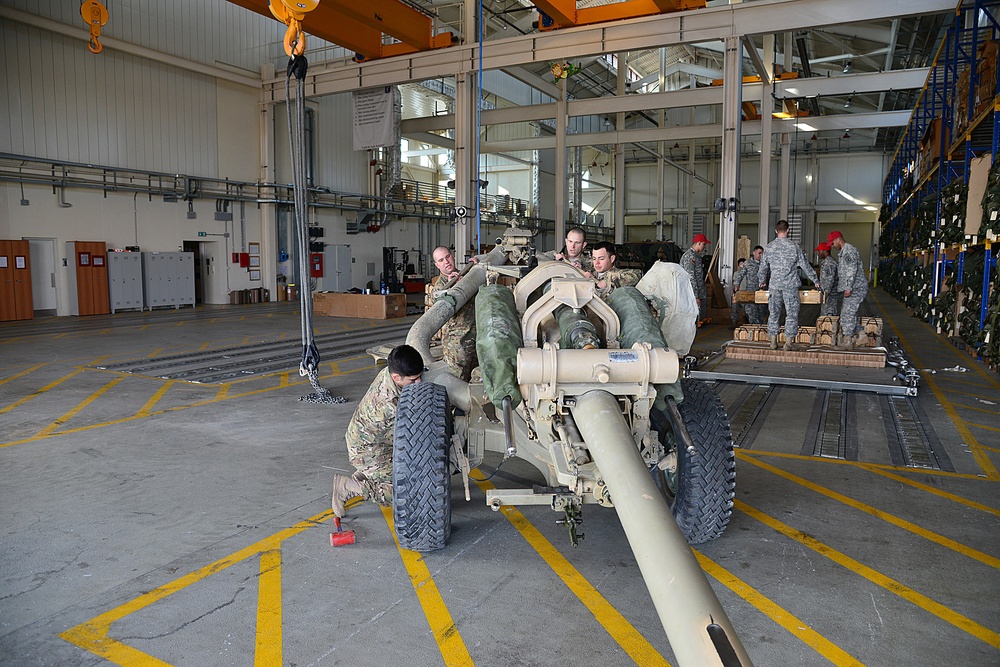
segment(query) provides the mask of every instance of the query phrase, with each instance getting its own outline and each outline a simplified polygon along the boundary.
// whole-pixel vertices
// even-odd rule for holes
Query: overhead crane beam
[[[575,0],[531,0],[537,8],[552,20],[552,26],[541,25],[541,30],[547,30],[588,25],[618,20],[636,18],[691,9],[706,8],[706,0],[632,0],[578,9]]]
[[[303,28],[305,32],[335,44],[360,55],[363,61],[398,55],[404,55],[453,45],[452,33],[432,34],[433,24],[430,17],[397,0],[367,0],[361,4],[344,0],[325,0],[311,11],[303,22]],[[228,0],[232,3],[268,17],[272,17],[267,0]],[[398,39],[399,43],[385,44],[383,34]]]

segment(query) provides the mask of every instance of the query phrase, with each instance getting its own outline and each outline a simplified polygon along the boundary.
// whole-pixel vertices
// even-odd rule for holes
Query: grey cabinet
[[[144,308],[141,254],[136,252],[111,252],[107,253],[109,299],[110,311],[113,315],[117,310]]]
[[[176,308],[182,305],[195,305],[194,274],[194,257],[192,252],[142,252],[142,261],[144,284],[144,306],[150,309],[163,306],[172,306]]]

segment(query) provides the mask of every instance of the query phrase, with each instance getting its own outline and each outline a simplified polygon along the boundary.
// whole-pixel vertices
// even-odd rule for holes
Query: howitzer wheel
[[[729,419],[720,399],[705,382],[684,378],[682,385],[684,400],[677,406],[697,452],[691,455],[672,432],[675,427],[667,415],[657,414],[655,420],[663,442],[675,448],[677,456],[677,473],[668,473],[654,467],[653,472],[657,484],[663,493],[682,532],[690,544],[699,544],[713,540],[723,533],[731,517],[735,492],[735,461],[734,446]]]
[[[451,480],[449,458],[452,430],[452,423],[449,403],[445,387],[428,382],[422,382],[404,387],[397,408],[394,432],[393,461],[393,508],[395,529],[400,545],[404,548],[424,552],[440,549],[445,546],[451,531]]]

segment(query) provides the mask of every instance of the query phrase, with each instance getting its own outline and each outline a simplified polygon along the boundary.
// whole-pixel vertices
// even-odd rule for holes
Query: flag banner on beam
[[[391,86],[352,92],[354,112],[353,150],[364,150],[388,145],[392,141],[393,95]]]

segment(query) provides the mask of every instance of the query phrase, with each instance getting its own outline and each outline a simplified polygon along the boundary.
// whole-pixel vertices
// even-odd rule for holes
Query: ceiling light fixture
[[[844,104],[844,108],[849,108],[852,106],[853,102],[853,93],[852,95],[848,97]]]
[[[850,136],[849,132],[845,130],[845,132],[843,136],[843,139],[849,139],[850,137]]]
[[[851,72],[853,68],[853,64],[851,60],[848,60],[844,62],[843,73],[849,73]]]

